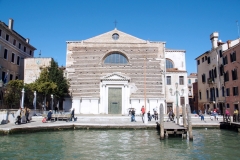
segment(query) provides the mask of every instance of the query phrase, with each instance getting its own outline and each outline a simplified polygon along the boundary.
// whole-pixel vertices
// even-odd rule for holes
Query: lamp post
[[[34,93],[34,98],[33,102],[34,108],[34,115],[36,115],[36,102],[37,94],[35,90]]]
[[[178,100],[178,96],[181,96],[178,90],[177,91],[178,87],[178,83],[175,83],[176,92],[175,90],[174,94],[172,88],[169,89],[170,92],[172,96],[176,95],[176,112],[177,124],[179,124],[179,111]],[[181,89],[182,96],[184,93],[184,89]]]
[[[24,96],[25,92],[24,87],[21,92],[22,92],[22,95],[21,106],[22,110],[24,107]]]
[[[51,94],[51,100],[52,98],[51,105],[51,110],[53,110],[53,94]]]

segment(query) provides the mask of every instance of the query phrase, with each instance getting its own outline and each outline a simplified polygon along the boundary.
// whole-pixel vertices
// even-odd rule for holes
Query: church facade
[[[70,98],[65,100],[66,109],[75,108],[75,113],[86,114],[128,114],[129,109],[135,108],[137,114],[139,114],[142,106],[146,106],[146,110],[151,112],[155,109],[158,109],[161,103],[165,106],[166,102],[165,92],[165,42],[154,42],[143,40],[115,29],[108,32],[86,40],[78,41],[67,41],[66,66],[67,77],[70,83]]]

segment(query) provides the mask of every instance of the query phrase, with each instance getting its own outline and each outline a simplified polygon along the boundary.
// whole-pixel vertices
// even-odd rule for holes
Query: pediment
[[[100,35],[94,37],[86,40],[84,40],[84,42],[93,43],[146,43],[146,40],[141,40],[143,39],[138,38],[126,33],[120,31],[116,29],[113,30]],[[118,34],[119,36],[117,40],[113,39],[113,34]]]
[[[130,78],[124,75],[120,72],[115,72],[110,74],[109,74],[105,76],[101,77],[101,81],[130,81]]]

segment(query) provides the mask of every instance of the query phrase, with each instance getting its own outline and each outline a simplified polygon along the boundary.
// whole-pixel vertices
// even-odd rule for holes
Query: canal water
[[[23,134],[18,134],[0,137],[0,160],[9,159],[13,160],[26,159],[39,159],[43,160],[48,159],[64,159],[68,160],[75,159],[149,159],[179,160],[198,159],[204,160],[207,159],[217,159],[240,160],[240,136],[237,132],[215,129],[198,129],[193,131],[194,141],[190,143],[188,140],[179,138],[170,138],[160,142],[159,136],[155,130],[80,130],[68,131],[46,132]]]

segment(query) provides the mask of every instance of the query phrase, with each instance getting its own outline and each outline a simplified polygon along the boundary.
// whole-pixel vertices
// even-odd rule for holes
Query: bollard
[[[188,123],[188,129],[189,137],[189,141],[193,141],[192,128],[191,115],[190,107],[189,104],[186,104],[187,111]]]
[[[183,118],[183,125],[185,129],[186,127],[186,110],[185,105],[182,105],[182,112],[183,116],[182,114]]]
[[[161,102],[160,107],[160,139],[163,140],[164,138],[164,116],[163,109],[163,105]]]

